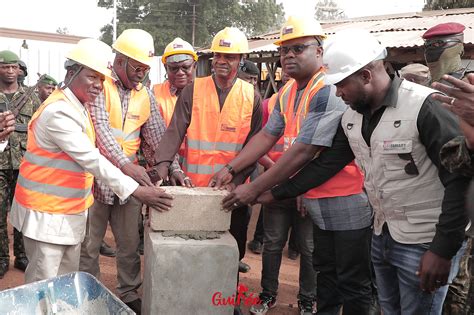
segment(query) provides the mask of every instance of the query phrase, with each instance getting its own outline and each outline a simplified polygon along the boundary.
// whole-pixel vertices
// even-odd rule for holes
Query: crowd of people
[[[264,315],[276,306],[283,249],[288,239],[295,258],[300,255],[298,305],[299,314],[425,314],[469,314],[474,311],[471,263],[473,230],[468,219],[474,220],[474,74],[462,65],[464,25],[456,23],[438,24],[423,33],[426,65],[410,63],[397,74],[388,74],[384,65],[387,50],[369,31],[346,29],[328,37],[316,20],[288,17],[276,42],[284,81],[278,92],[264,101],[256,88],[260,73],[254,63],[245,59],[250,49],[244,32],[228,26],[216,34],[212,41],[212,76],[196,78],[198,56],[191,44],[176,37],[161,54],[168,80],[150,87],[146,85],[155,50],[153,36],[141,29],[126,29],[111,46],[96,39],[82,39],[66,55],[64,80],[58,84],[50,75],[42,75],[32,88],[21,84],[28,69],[13,51],[0,51],[0,190],[2,201],[0,224],[0,279],[9,269],[7,211],[14,229],[14,267],[25,271],[26,283],[80,270],[100,278],[99,254],[108,250],[103,241],[109,223],[115,239],[117,268],[118,296],[137,314],[141,313],[140,233],[143,229],[142,205],[166,212],[171,208],[173,197],[157,186],[162,182],[189,187],[211,187],[230,191],[223,201],[223,208],[232,212],[230,230],[238,244],[240,273],[250,269],[244,262],[251,205],[262,204],[254,238],[247,248],[262,255],[260,303],[250,307],[250,314]],[[256,172],[257,164],[263,165],[264,172]],[[242,313],[238,304],[233,313]]]

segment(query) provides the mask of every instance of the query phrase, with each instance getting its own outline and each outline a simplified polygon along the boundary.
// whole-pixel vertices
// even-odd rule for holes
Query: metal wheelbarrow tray
[[[57,314],[66,315],[86,314],[97,315],[123,315],[136,314],[121,301],[109,290],[93,276],[87,273],[81,272],[75,272],[60,276],[16,287],[8,290],[0,291],[0,314],[17,315]]]

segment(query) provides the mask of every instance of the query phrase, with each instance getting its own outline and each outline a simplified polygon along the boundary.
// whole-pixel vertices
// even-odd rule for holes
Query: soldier
[[[7,211],[9,211],[15,188],[18,175],[18,171],[21,160],[26,149],[27,137],[27,125],[33,114],[40,105],[40,101],[34,93],[30,93],[22,86],[17,81],[20,68],[19,63],[19,57],[14,53],[8,50],[0,51],[0,111],[20,109],[15,121],[15,131],[9,136],[9,144],[4,151],[0,153],[0,194],[2,198],[0,225],[0,278],[2,278],[7,271],[9,266],[9,253],[7,229]],[[14,267],[24,271],[28,265],[28,261],[25,252],[21,233],[14,228],[14,254],[15,256]],[[23,94],[27,96],[22,98]],[[23,101],[19,101],[21,97]]]
[[[18,61],[19,67],[19,72],[18,76],[17,81],[21,86],[26,86],[24,83],[25,79],[28,75],[26,63],[21,60]]]
[[[465,26],[458,23],[441,23],[427,30],[423,35],[425,51],[424,52],[426,61],[431,73],[432,78],[432,82],[440,82],[448,85],[452,85],[451,83],[442,79],[445,74],[450,75],[458,79],[463,79],[467,73],[474,71],[474,63],[470,62],[467,67],[463,67],[461,63],[461,57],[464,52],[463,33]],[[465,307],[468,294],[470,280],[471,276],[468,269],[470,252],[472,251],[472,238],[474,234],[473,227],[466,232],[467,245],[466,250],[460,264],[460,269],[458,274],[449,288],[447,296],[444,305],[444,314],[457,314],[462,313]]]
[[[55,89],[57,85],[57,81],[52,77],[46,74],[42,76],[41,76],[37,84],[37,92],[41,102],[44,102],[48,97]]]

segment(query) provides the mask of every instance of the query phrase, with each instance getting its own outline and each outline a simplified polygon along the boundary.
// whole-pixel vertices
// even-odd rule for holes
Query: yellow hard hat
[[[151,66],[152,64],[154,53],[154,44],[153,37],[147,32],[143,30],[139,29],[128,29],[123,31],[113,44],[112,47],[117,51],[141,63]]]
[[[66,58],[85,66],[106,76],[111,78],[111,73],[110,66],[112,58],[112,50],[110,46],[99,40],[90,38],[80,40],[66,55]]]
[[[309,36],[317,36],[324,40],[327,37],[324,32],[319,22],[313,19],[309,18],[305,18],[290,16],[284,24],[281,29],[280,34],[280,38],[273,44],[280,46],[282,42],[293,39],[298,38]]]
[[[248,53],[249,49],[247,39],[244,33],[238,29],[233,27],[227,27],[217,33],[214,38],[210,50],[216,53],[241,54]]]
[[[191,44],[178,37],[177,36],[172,42],[167,45],[165,49],[162,58],[163,65],[164,64],[166,63],[166,58],[173,55],[180,54],[187,54],[192,56],[195,61],[197,61],[198,57],[194,50],[194,49]]]

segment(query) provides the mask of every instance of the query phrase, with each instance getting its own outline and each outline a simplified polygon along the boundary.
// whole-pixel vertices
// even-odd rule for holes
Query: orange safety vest
[[[158,103],[160,107],[159,109],[165,122],[166,126],[169,126],[171,119],[173,115],[177,99],[177,95],[172,95],[170,91],[170,84],[168,80],[163,83],[154,85],[153,88],[153,92]]]
[[[27,150],[20,165],[17,183],[15,190],[15,201],[22,206],[36,211],[57,214],[75,214],[83,212],[93,204],[94,200],[92,189],[94,179],[93,175],[85,170],[65,152],[52,152],[42,148],[36,143],[34,127],[37,119],[48,105],[54,102],[62,100],[69,102],[62,90],[56,89],[32,116],[28,126],[28,135]],[[93,145],[95,146],[95,134],[92,122],[88,114],[88,123],[85,132]]]
[[[157,84],[153,86],[153,92],[159,106],[160,113],[161,113],[167,128],[171,121],[174,111],[177,99],[177,95],[172,95],[170,91],[171,86],[169,81],[165,81],[165,82],[161,84]],[[178,152],[180,159],[180,163],[181,165],[184,158],[185,154],[185,140],[184,140]]]
[[[123,117],[121,101],[119,95],[118,89],[112,79],[108,78],[104,81],[104,90],[106,111],[109,113],[110,125],[114,136],[117,142],[121,147],[125,155],[134,163],[138,163],[137,153],[140,147],[141,140],[140,133],[141,126],[149,119],[151,112],[151,105],[148,93],[145,87],[139,90],[132,89],[127,112],[125,117]]]
[[[278,139],[278,140],[272,148],[267,154],[270,158],[271,160],[275,162],[281,157],[284,152],[284,138],[283,136]],[[268,111],[270,117],[275,107],[276,103],[278,99],[278,93],[274,93],[271,97],[268,102]]]
[[[297,112],[294,112],[294,108],[296,95],[297,85],[295,81],[291,80],[284,86],[279,94],[280,108],[286,123],[283,138],[283,146],[285,151],[293,144],[309,109],[310,101],[315,95],[324,85],[324,72],[319,71],[311,79],[304,90],[299,102]],[[336,175],[323,184],[309,191],[305,194],[305,198],[315,199],[342,196],[346,196],[361,193],[363,186],[363,176],[359,168],[355,165],[354,160]]]
[[[219,100],[214,81],[211,76],[195,79],[194,86],[191,122],[187,130],[186,155],[183,164],[183,169],[197,187],[207,186],[213,174],[219,171],[239,153],[251,129],[251,121],[254,103],[254,86],[240,79],[236,80],[229,93],[221,110]]]

